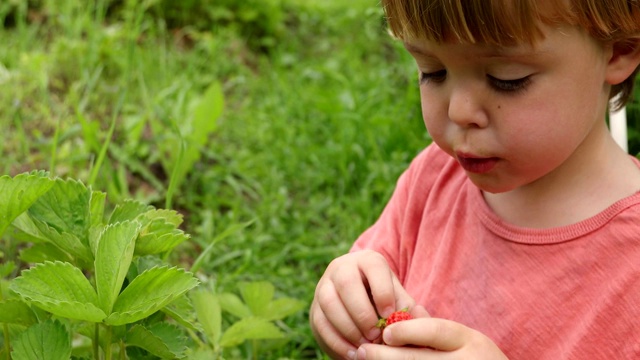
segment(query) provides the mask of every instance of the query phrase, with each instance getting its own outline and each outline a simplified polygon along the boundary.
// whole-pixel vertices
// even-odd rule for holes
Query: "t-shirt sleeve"
[[[383,255],[387,260],[393,272],[399,276],[399,265],[396,260],[398,259],[401,236],[401,225],[403,221],[403,211],[406,207],[408,196],[408,183],[410,182],[412,171],[411,166],[400,176],[395,189],[389,201],[386,205],[377,221],[370,227],[361,234],[351,248],[351,252],[368,249],[373,250]]]
[[[425,149],[413,160],[408,168],[399,178],[393,193],[377,221],[358,238],[351,248],[351,252],[367,249],[373,250],[383,255],[387,260],[391,268],[402,282],[405,276],[407,258],[415,246],[415,239],[414,235],[420,225],[423,216],[424,204],[437,177],[438,171],[450,157],[441,151],[436,145],[432,144]]]

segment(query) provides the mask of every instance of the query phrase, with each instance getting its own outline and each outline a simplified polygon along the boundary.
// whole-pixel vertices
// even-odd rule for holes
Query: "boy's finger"
[[[325,282],[320,290],[318,289],[316,296],[322,315],[332,326],[335,329],[348,341],[355,345],[358,345],[366,341],[365,336],[361,330],[354,321],[349,313],[345,303],[341,300],[341,296],[337,292],[337,290],[332,282]]]
[[[368,285],[371,298],[375,307],[376,314],[382,317],[386,317],[396,310],[397,294],[399,282],[388,265],[385,258],[380,253],[370,252],[364,259],[361,267],[364,279]],[[400,285],[401,291],[404,291]]]
[[[385,343],[395,346],[399,346],[412,345],[433,348],[442,351],[454,351],[459,349],[464,346],[469,336],[471,329],[461,324],[449,320],[437,318],[421,318],[395,323],[386,328],[383,337]]]
[[[380,331],[375,326],[378,320],[374,306],[371,302],[369,296],[368,289],[365,285],[366,279],[361,278],[366,275],[356,274],[341,273],[335,275],[334,282],[337,293],[345,308],[348,314],[344,314],[355,324],[366,339],[372,340],[380,336]]]
[[[312,305],[310,313],[310,321],[314,326],[311,327],[316,337],[322,339],[323,349],[327,353],[351,359],[356,349],[356,347],[344,338],[341,335],[333,326],[329,320],[325,316],[316,301]]]
[[[398,279],[395,274],[392,273],[392,278],[394,287],[395,301],[395,307],[394,311],[407,308],[412,310],[415,304],[415,300],[411,297],[402,285]],[[387,313],[385,317],[389,315]]]

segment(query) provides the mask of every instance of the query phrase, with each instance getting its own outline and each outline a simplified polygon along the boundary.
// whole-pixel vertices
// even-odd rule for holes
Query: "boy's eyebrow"
[[[426,53],[421,49],[418,47],[406,42],[403,42],[403,44],[406,50],[412,53],[413,53],[426,56],[431,56],[430,54]]]
[[[529,51],[519,51],[517,50],[509,51],[508,48],[495,46],[490,46],[484,51],[475,55],[476,56],[487,58],[514,58],[529,57],[538,55],[542,55],[548,52],[543,49],[538,47],[534,48]],[[407,42],[403,42],[405,49],[413,54],[428,57],[435,57],[432,54],[419,47]]]

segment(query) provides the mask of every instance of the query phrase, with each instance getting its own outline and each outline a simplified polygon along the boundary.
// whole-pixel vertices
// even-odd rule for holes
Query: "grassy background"
[[[189,268],[196,256],[212,241],[225,233],[199,271],[222,291],[234,291],[239,280],[268,280],[275,284],[280,295],[311,301],[316,282],[331,259],[347,250],[353,239],[377,217],[400,172],[428,141],[420,118],[414,68],[408,56],[386,36],[380,9],[375,1],[231,1],[171,2],[101,1],[87,2],[63,0],[0,5],[4,27],[0,33],[0,150],[2,174],[14,174],[34,169],[45,169],[58,176],[78,178],[107,193],[112,204],[133,197],[164,208],[171,177],[171,164],[165,160],[178,158],[177,134],[211,83],[219,83],[224,93],[224,111],[201,151],[201,156],[173,196],[172,206],[185,215],[185,229],[194,239],[174,252],[175,262]],[[306,310],[280,324],[291,336],[288,344],[261,355],[265,358],[321,358],[309,330]],[[104,143],[110,140],[103,158],[100,154]]]
[[[189,269],[195,257],[214,240],[218,241],[199,271],[221,290],[233,291],[237,282],[247,280],[271,280],[281,294],[311,302],[316,281],[332,258],[347,251],[354,238],[377,218],[399,175],[414,155],[429,142],[420,115],[414,66],[408,55],[387,36],[377,1],[302,0],[118,1],[43,0],[4,2],[0,5],[0,128],[0,172],[13,175],[35,169],[45,169],[58,176],[78,178],[107,193],[112,204],[131,197],[165,208],[173,161],[179,158],[180,135],[211,83],[220,85],[224,94],[224,112],[203,146],[192,144],[202,153],[171,197],[173,207],[185,215],[185,229],[194,239],[174,252],[174,261]],[[322,358],[310,334],[305,311],[280,324],[291,335],[288,345],[264,353],[264,358]],[[640,152],[638,96],[630,108],[631,152]]]

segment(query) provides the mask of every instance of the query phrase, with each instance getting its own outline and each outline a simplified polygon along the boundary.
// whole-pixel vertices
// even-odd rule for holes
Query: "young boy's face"
[[[584,150],[586,154],[603,139],[607,131],[604,119],[609,90],[605,80],[605,73],[609,52],[593,39],[576,28],[567,26],[560,28],[544,28],[545,37],[533,47],[529,45],[501,48],[480,44],[467,44],[456,42],[437,43],[425,40],[406,41],[405,45],[417,62],[420,72],[420,86],[423,115],[426,126],[434,141],[461,164],[472,181],[483,190],[491,192],[505,192],[530,184],[564,167],[573,166]]]

